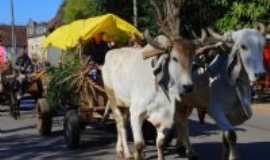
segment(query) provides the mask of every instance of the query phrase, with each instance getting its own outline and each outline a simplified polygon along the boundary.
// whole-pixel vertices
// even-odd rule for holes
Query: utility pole
[[[138,27],[138,21],[137,18],[138,20],[138,15],[137,4],[137,0],[133,0],[133,22],[136,27]]]
[[[12,48],[12,54],[13,54],[12,56],[16,57],[16,49],[17,51],[16,46],[16,37],[15,28],[15,24],[14,9],[14,5],[13,0],[10,0],[11,17],[11,31],[13,32],[11,32]]]

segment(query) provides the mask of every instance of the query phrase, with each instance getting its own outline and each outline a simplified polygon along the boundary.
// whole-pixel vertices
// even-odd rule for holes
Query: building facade
[[[12,30],[10,25],[0,25],[0,30],[1,38],[3,42],[3,44],[6,48],[8,53],[8,58],[14,62],[18,54],[22,53],[27,52],[27,44],[26,31],[26,27],[24,26],[15,26],[16,44],[16,49],[15,53],[13,53],[12,44],[12,40],[11,36],[12,34]]]
[[[39,60],[39,61],[43,61],[47,60],[46,50],[43,47],[43,43],[46,37],[47,31],[47,23],[37,23],[34,21],[30,20],[27,25],[27,35],[28,49],[28,53],[30,57],[31,58],[35,58]]]

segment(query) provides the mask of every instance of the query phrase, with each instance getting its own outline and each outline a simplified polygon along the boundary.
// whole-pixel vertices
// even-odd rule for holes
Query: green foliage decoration
[[[54,110],[56,109],[63,108],[63,103],[68,104],[78,104],[78,96],[76,96],[74,85],[72,85],[72,79],[69,78],[82,67],[81,66],[80,60],[78,56],[69,55],[64,57],[64,61],[65,63],[57,67],[51,67],[48,69],[48,73],[50,80],[48,87],[48,100],[49,104]]]

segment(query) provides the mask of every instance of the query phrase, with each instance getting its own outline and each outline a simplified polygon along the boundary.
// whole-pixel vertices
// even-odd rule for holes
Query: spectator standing
[[[7,59],[7,52],[4,46],[3,47],[3,42],[0,38],[0,65],[3,65],[7,63],[8,62]]]

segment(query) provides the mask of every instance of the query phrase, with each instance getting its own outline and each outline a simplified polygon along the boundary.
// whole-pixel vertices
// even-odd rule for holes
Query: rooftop
[[[19,47],[27,47],[26,29],[26,27],[24,26],[15,26],[16,40],[16,45]],[[11,26],[9,25],[0,25],[0,30],[1,36],[0,38],[2,39],[4,46],[8,47],[12,46],[11,33]]]

